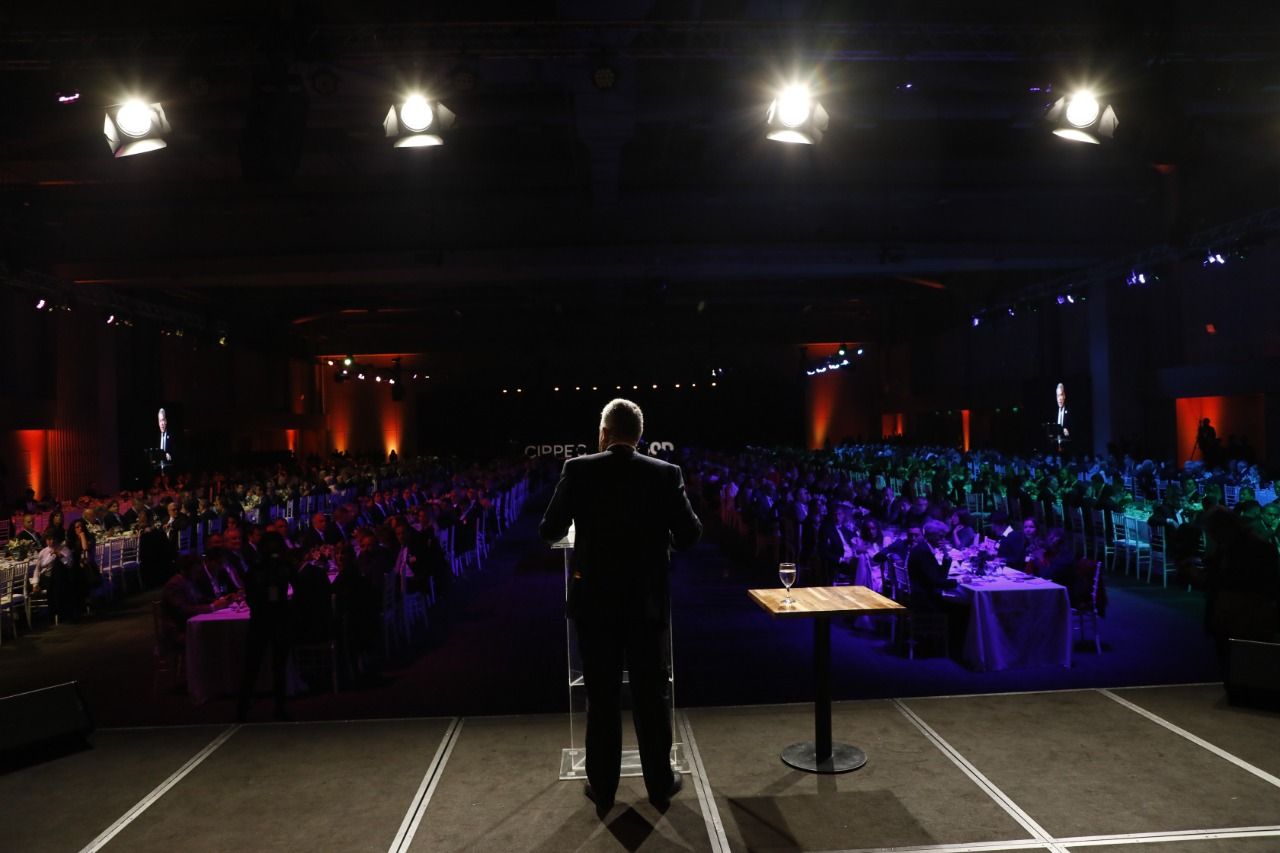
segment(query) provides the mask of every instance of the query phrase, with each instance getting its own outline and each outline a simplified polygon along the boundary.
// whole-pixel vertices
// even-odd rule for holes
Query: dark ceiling
[[[294,347],[309,353],[462,351],[500,340],[561,350],[567,360],[596,345],[646,346],[679,356],[682,341],[894,341],[1050,278],[1275,205],[1280,182],[1280,11],[1275,3],[1146,3],[1041,4],[881,2],[861,3],[634,0],[620,3],[258,3],[251,6],[89,2],[10,6],[0,13],[0,83],[8,118],[0,126],[0,221],[10,279],[35,270],[78,288],[190,311],[249,334],[276,336],[288,328]],[[761,125],[771,86],[795,73],[810,76],[832,118],[829,133],[818,147],[782,146],[762,140]],[[1045,105],[1074,81],[1089,81],[1112,95],[1121,124],[1113,146],[1074,146],[1046,132]],[[167,150],[115,161],[100,133],[104,109],[129,89],[163,102],[174,127]],[[415,83],[438,95],[459,117],[442,148],[392,151],[379,124],[396,95]],[[617,84],[601,91],[593,80],[606,67]],[[59,105],[56,94],[73,90],[80,101]]]

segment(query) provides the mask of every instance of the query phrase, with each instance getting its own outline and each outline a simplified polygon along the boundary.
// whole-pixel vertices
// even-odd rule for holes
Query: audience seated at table
[[[201,594],[196,578],[203,568],[201,558],[194,555],[186,555],[178,562],[178,571],[167,580],[161,592],[162,639],[168,645],[179,650],[185,648],[186,622],[193,616],[223,608],[230,602],[228,598],[209,598]]]
[[[949,532],[946,523],[931,519],[923,523],[921,540],[910,549],[907,562],[907,570],[912,590],[907,603],[910,608],[917,611],[937,612],[942,610],[944,603],[942,596],[944,590],[956,588],[956,581],[947,577],[952,560],[950,556],[944,556],[940,563],[934,552],[941,547]]]

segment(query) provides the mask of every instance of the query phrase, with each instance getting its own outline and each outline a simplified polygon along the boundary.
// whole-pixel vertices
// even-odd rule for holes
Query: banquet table
[[[230,607],[197,616],[188,619],[186,630],[186,663],[188,691],[196,704],[218,697],[238,694],[245,660],[250,614],[247,608]],[[300,692],[304,685],[292,655],[288,659],[286,675],[286,691],[290,696]],[[268,652],[260,666],[255,692],[269,692],[272,688],[271,657]]]
[[[990,671],[1039,666],[1070,666],[1072,649],[1071,610],[1068,590],[1063,586],[1047,580],[997,566],[988,567],[986,576],[973,575],[960,566],[952,569],[951,576],[958,581],[956,596],[972,605],[963,654],[965,663],[976,670]]]

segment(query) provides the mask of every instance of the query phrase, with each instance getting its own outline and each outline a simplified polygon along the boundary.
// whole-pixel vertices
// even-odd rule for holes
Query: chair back
[[[1089,585],[1089,609],[1095,613],[1098,612],[1098,584],[1102,583],[1102,560],[1093,565],[1093,583]]]
[[[887,562],[890,567],[893,580],[893,594],[894,600],[901,602],[909,599],[911,595],[911,583],[907,566],[904,561],[895,556],[890,557]]]

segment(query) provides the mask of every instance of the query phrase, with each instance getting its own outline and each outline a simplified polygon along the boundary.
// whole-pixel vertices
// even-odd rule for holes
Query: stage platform
[[[1280,850],[1280,715],[1227,707],[1220,684],[843,702],[834,707],[834,735],[867,751],[870,762],[858,772],[819,777],[790,769],[777,758],[782,746],[811,736],[812,707],[797,705],[683,709],[676,734],[692,748],[695,770],[665,815],[648,805],[639,779],[623,779],[614,811],[601,823],[578,783],[556,779],[568,727],[562,715],[410,719],[100,730],[88,749],[0,776],[5,848],[17,851],[421,851],[853,851],[1114,851],[1144,849],[1162,853],[1257,853]]]

